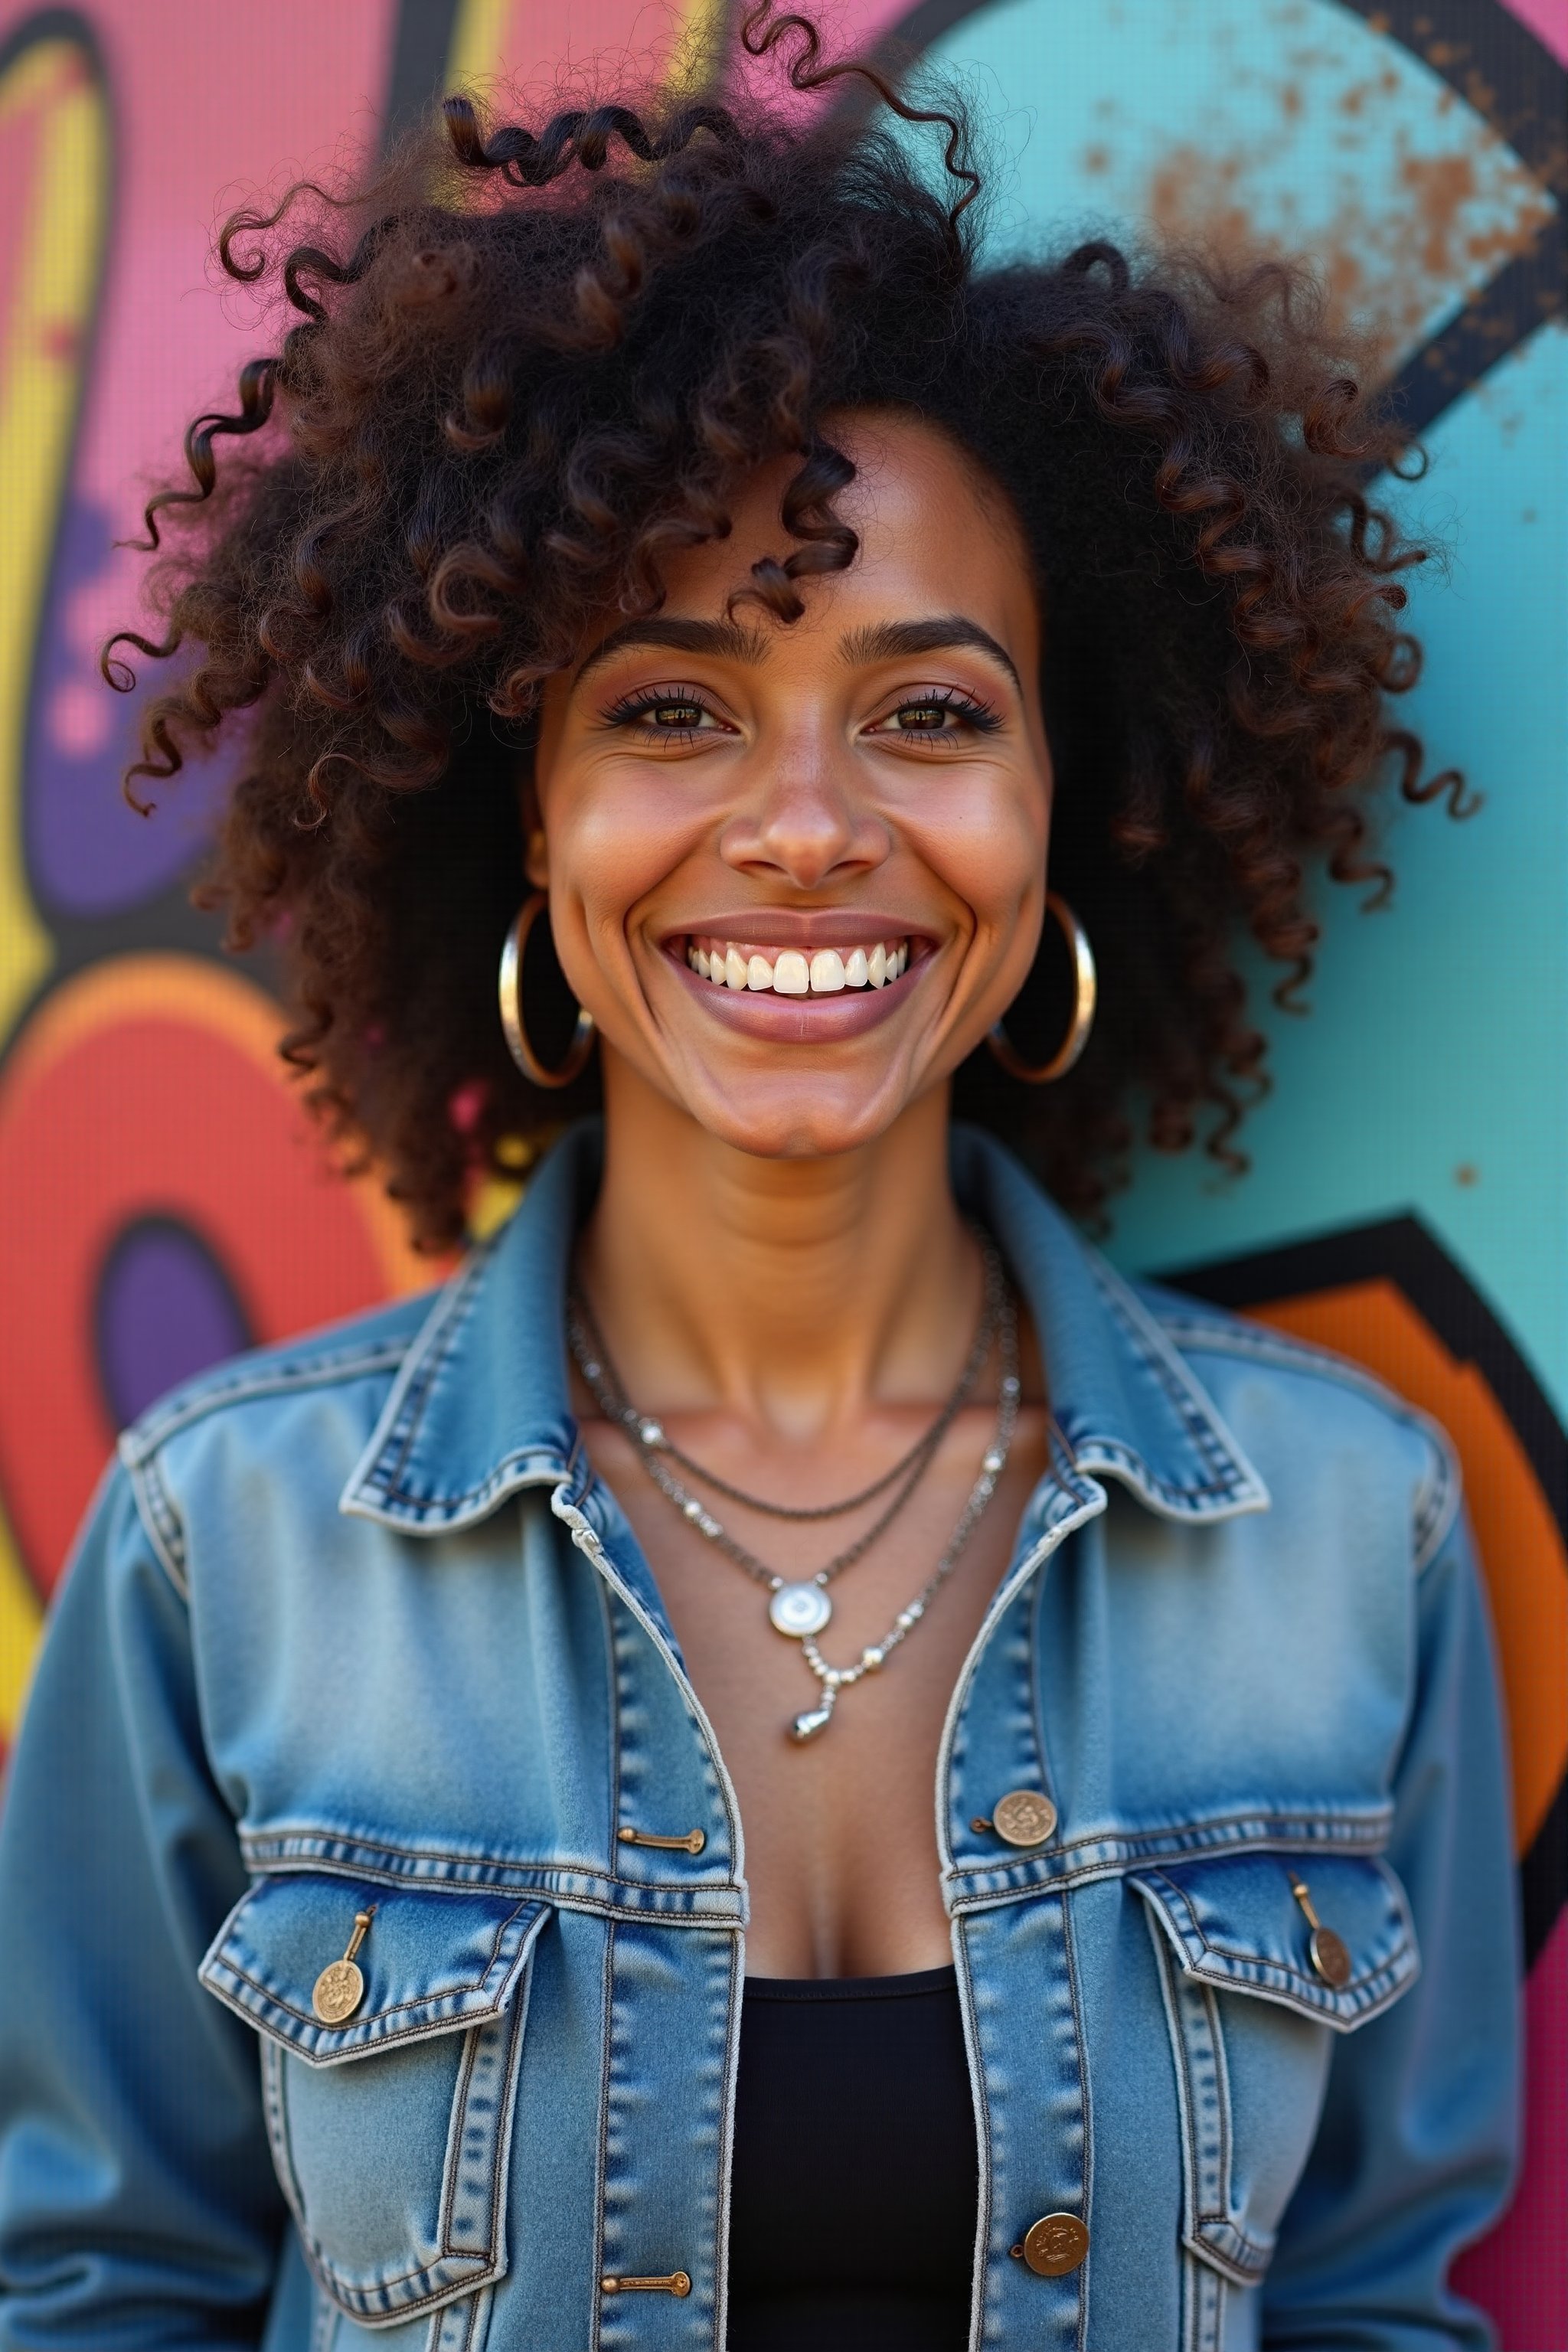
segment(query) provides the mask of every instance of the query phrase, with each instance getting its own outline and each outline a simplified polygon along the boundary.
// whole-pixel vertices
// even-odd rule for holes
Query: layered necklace
[[[780,1505],[739,1488],[697,1463],[673,1442],[658,1421],[639,1412],[627,1397],[585,1300],[575,1289],[568,1300],[568,1334],[574,1359],[603,1417],[624,1430],[650,1480],[693,1528],[769,1593],[768,1618],[777,1633],[798,1643],[803,1658],[820,1687],[817,1703],[794,1716],[788,1729],[796,1743],[812,1739],[830,1722],[839,1693],[879,1669],[913,1630],[952,1570],[997,1488],[1013,1443],[1021,1401],[1016,1310],[998,1254],[987,1236],[977,1234],[984,1266],[984,1300],[975,1336],[956,1385],[935,1421],[904,1456],[879,1478],[841,1502],[815,1506]],[[828,1585],[872,1548],[909,1501],[953,1422],[973,1391],[995,1343],[1001,1369],[996,1425],[966,1502],[932,1572],[879,1641],[864,1648],[853,1665],[833,1666],[817,1644],[834,1612]],[[796,1522],[826,1520],[849,1514],[892,1489],[891,1499],[867,1530],[806,1579],[786,1578],[741,1542],[685,1482],[680,1474],[761,1515]]]

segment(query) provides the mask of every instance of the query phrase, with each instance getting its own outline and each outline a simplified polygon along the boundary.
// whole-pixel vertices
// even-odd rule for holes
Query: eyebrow
[[[766,660],[771,640],[762,632],[746,628],[735,621],[650,617],[629,621],[608,634],[586,656],[575,673],[574,686],[615,655],[631,647],[647,647],[716,656],[755,666]],[[850,632],[839,641],[839,657],[852,666],[962,647],[980,652],[1004,670],[1020,694],[1023,689],[1018,669],[1003,646],[979,624],[957,614],[917,621],[878,623]]]

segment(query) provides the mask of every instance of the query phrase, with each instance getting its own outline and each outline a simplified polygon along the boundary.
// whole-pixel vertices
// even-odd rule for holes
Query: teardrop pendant
[[[803,1743],[816,1737],[831,1721],[837,1693],[832,1687],[826,1687],[822,1702],[817,1707],[801,1712],[793,1718],[790,1727],[790,1737],[797,1743]]]

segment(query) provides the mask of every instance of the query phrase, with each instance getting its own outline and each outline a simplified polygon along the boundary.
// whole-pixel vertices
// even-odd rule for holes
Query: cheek
[[[1009,931],[1044,898],[1048,833],[1048,795],[1041,786],[1022,787],[1014,780],[953,776],[905,835],[910,846],[949,892],[971,910],[978,929]]]
[[[651,766],[628,776],[607,769],[588,776],[560,777],[546,806],[552,887],[582,905],[591,923],[616,921],[673,872],[702,841],[708,828],[700,801],[689,787],[682,791],[678,772],[661,772]]]

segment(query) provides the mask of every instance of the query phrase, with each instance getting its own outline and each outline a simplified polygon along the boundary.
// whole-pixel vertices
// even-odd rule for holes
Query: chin
[[[877,1100],[838,1105],[800,1087],[790,1087],[784,1099],[761,1102],[731,1099],[702,1106],[689,1105],[700,1123],[732,1148],[756,1158],[799,1160],[840,1156],[874,1141],[892,1125],[903,1105],[888,1106]]]

